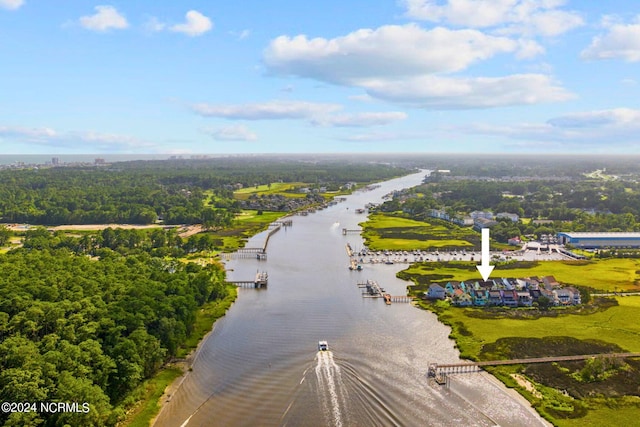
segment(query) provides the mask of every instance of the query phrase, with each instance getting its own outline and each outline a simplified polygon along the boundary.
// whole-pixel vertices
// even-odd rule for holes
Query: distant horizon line
[[[506,157],[515,156],[562,156],[585,157],[619,157],[640,156],[640,153],[604,153],[544,152],[509,153],[505,152],[496,153],[478,152],[440,152],[406,151],[368,152],[352,151],[354,152],[257,152],[247,153],[243,152],[233,153],[183,153],[179,154],[173,153],[29,153],[7,154],[0,153],[0,157],[94,157],[98,158],[115,157],[162,157],[188,159],[195,157],[207,158],[205,157],[276,156],[284,155],[291,156],[312,156],[331,155],[335,156],[344,155],[375,156],[392,155],[400,156],[405,155],[457,156],[476,156],[491,157],[502,156]]]

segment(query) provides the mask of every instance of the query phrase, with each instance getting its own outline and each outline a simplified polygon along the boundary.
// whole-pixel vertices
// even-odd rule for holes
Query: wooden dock
[[[261,261],[267,260],[267,248],[270,237],[282,228],[286,228],[292,226],[293,221],[290,219],[282,219],[282,220],[271,223],[264,243],[262,247],[247,247],[239,248],[236,252],[228,254],[224,254],[223,258],[227,260],[241,258],[255,258]]]
[[[346,235],[349,233],[361,233],[362,231],[362,229],[351,229],[343,228],[342,230],[342,234],[345,235]]]
[[[226,282],[239,287],[250,288],[266,288],[268,284],[268,276],[267,272],[257,272],[254,281],[247,280],[233,281],[228,281]]]
[[[443,385],[448,383],[448,375],[478,372],[485,366],[496,366],[539,363],[550,363],[566,361],[576,361],[592,359],[597,357],[618,358],[623,358],[640,357],[640,353],[605,353],[601,354],[576,355],[566,356],[558,356],[502,360],[482,361],[476,362],[446,363],[445,364],[433,363],[429,363],[427,376],[434,379],[438,384]]]
[[[365,282],[361,282],[356,285],[362,289],[362,296],[368,298],[383,298],[386,304],[389,305],[393,302],[404,303],[410,303],[413,299],[409,296],[403,295],[392,295],[386,292],[376,281],[372,280],[368,280]]]
[[[405,295],[388,295],[387,293],[390,302],[401,303],[411,303],[413,300],[413,298],[409,296]]]

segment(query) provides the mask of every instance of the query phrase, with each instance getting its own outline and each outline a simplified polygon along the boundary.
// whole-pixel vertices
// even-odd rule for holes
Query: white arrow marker
[[[494,268],[494,265],[489,265],[490,257],[490,245],[489,228],[482,228],[481,231],[481,265],[476,266],[478,270],[482,276],[484,281],[486,282]]]

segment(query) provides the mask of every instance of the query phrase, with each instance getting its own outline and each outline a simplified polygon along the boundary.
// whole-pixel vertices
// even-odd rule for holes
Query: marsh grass
[[[436,313],[440,321],[451,327],[450,337],[454,340],[462,358],[473,360],[489,360],[579,354],[595,354],[613,352],[640,352],[640,296],[620,296],[613,298],[595,298],[588,304],[578,307],[543,311],[531,308],[524,309],[490,308],[455,308],[445,301],[432,302],[419,300],[418,305]],[[578,361],[549,364],[516,365],[486,369],[527,398],[541,415],[557,426],[571,426],[636,425],[640,407],[640,360],[628,359],[611,363],[599,363],[592,361]],[[637,291],[639,270],[637,261],[629,259],[609,259],[594,261],[568,262],[511,263],[507,267],[498,265],[491,277],[523,277],[552,275],[561,283],[608,291]],[[464,281],[476,276],[473,263],[425,263],[415,264],[397,275],[402,278],[413,281],[414,285],[409,287],[411,294],[420,297],[430,283],[451,280]],[[518,372],[526,376],[535,387],[535,393],[520,387],[510,375]]]
[[[375,213],[370,215],[367,221],[360,224],[363,228],[363,236],[366,246],[373,250],[431,250],[436,249],[441,250],[480,249],[480,235],[469,228],[460,227],[444,221],[434,220],[428,222],[420,221],[389,214]]]

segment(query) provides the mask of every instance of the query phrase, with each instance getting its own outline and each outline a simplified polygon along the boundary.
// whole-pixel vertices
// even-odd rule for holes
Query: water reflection
[[[308,216],[294,217],[293,226],[275,233],[269,241],[268,260],[240,259],[229,262],[231,280],[243,280],[254,276],[257,270],[269,271],[269,284],[266,290],[241,289],[239,299],[203,343],[193,369],[163,410],[156,424],[162,426],[237,426],[373,426],[528,425],[543,425],[541,420],[508,394],[503,387],[479,374],[469,374],[463,379],[454,378],[450,389],[430,386],[425,376],[429,362],[455,362],[459,356],[448,336],[449,329],[437,321],[434,315],[406,304],[385,305],[382,300],[362,297],[357,283],[369,278],[378,281],[391,295],[405,294],[406,283],[395,277],[396,272],[407,266],[378,264],[368,265],[361,271],[349,271],[345,245],[360,249],[364,243],[358,234],[342,235],[342,228],[355,229],[367,217],[354,211],[370,202],[380,202],[383,196],[391,191],[420,184],[424,173],[384,182],[377,190],[353,194],[344,202]],[[330,352],[318,352],[317,344],[320,339],[328,340]],[[266,237],[262,234],[254,237],[248,246],[260,246]]]

